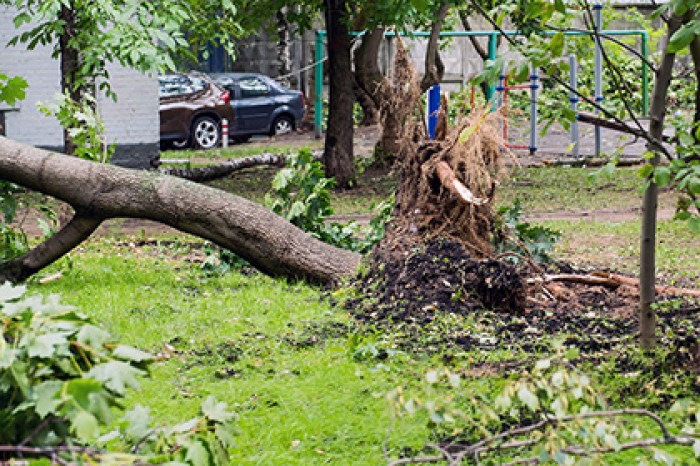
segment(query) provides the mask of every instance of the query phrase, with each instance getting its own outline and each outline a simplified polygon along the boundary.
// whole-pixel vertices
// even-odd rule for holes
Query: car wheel
[[[210,149],[216,147],[220,141],[220,128],[218,122],[212,118],[204,116],[205,117],[199,117],[193,122],[191,138],[194,148],[201,149]]]
[[[285,134],[291,132],[294,128],[294,123],[291,117],[285,115],[281,115],[274,120],[272,127],[271,134],[274,135],[280,135]]]

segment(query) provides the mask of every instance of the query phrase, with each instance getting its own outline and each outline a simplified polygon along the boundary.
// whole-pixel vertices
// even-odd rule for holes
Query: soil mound
[[[546,291],[533,279],[543,274],[526,265],[514,265],[503,260],[475,259],[468,254],[459,242],[443,238],[434,238],[402,255],[378,249],[370,260],[370,270],[355,283],[360,298],[346,301],[345,306],[357,320],[399,336],[395,342],[401,347],[416,352],[439,353],[446,349],[469,350],[517,349],[530,353],[546,350],[554,339],[562,339],[564,344],[578,347],[587,358],[603,357],[620,346],[635,347],[638,329],[636,288],[623,285],[615,288],[576,283],[558,284],[556,296]],[[658,310],[661,346],[670,349],[683,367],[700,373],[700,349],[695,328],[700,328],[700,306],[687,299],[666,297]],[[548,266],[548,273],[586,273],[566,263]]]

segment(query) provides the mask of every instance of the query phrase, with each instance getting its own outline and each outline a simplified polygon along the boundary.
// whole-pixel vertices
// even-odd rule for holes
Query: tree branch
[[[560,424],[576,420],[632,416],[648,417],[655,422],[661,431],[663,437],[638,440],[622,444],[618,450],[610,447],[601,447],[585,448],[577,445],[564,448],[563,452],[577,456],[586,456],[597,453],[602,453],[661,445],[673,445],[692,446],[696,440],[693,436],[680,436],[672,435],[663,420],[653,412],[643,409],[630,408],[617,410],[592,412],[559,417],[548,417],[528,426],[514,428],[487,438],[471,445],[465,446],[455,457],[458,461],[462,458],[469,456],[477,457],[488,452],[507,449],[513,449],[534,446],[539,442],[535,440],[517,440],[502,444],[492,445],[496,442],[540,430],[549,425]],[[420,463],[433,463],[451,459],[444,455],[427,456],[411,458],[402,458],[389,463],[389,466]],[[540,460],[536,458],[516,459],[503,465],[530,464],[539,464]]]
[[[450,8],[450,4],[446,3],[441,5],[431,26],[431,31],[426,51],[425,62],[425,73],[421,82],[421,91],[424,92],[434,85],[440,83],[444,74],[444,65],[440,57],[439,50],[439,42],[440,34],[445,19]]]
[[[237,171],[244,169],[263,165],[280,166],[284,166],[286,160],[286,156],[269,153],[264,153],[258,155],[236,159],[220,164],[195,168],[179,168],[175,167],[161,168],[156,171],[159,173],[165,175],[173,176],[195,182],[205,182],[223,178]]]
[[[102,224],[103,218],[83,215],[76,213],[74,217],[60,230],[48,239],[22,256],[0,264],[0,283],[7,281],[18,282],[24,280],[33,274],[54,262],[84,241]]]

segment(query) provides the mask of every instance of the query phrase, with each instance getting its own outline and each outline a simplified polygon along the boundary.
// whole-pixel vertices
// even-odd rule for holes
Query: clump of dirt
[[[578,347],[586,359],[603,360],[617,348],[635,347],[638,330],[637,308],[639,299],[635,289],[622,285],[614,289],[577,283],[560,284],[561,294],[554,296],[532,280],[544,273],[587,273],[568,264],[555,264],[539,271],[526,264],[514,265],[503,260],[472,257],[459,242],[445,238],[431,238],[420,246],[416,245],[402,258],[395,256],[389,261],[377,259],[387,257],[385,250],[376,250],[369,262],[369,270],[354,283],[361,297],[346,301],[344,305],[357,320],[395,335],[397,345],[408,351],[449,354],[459,351],[506,349],[520,350],[526,353],[537,353],[549,348],[553,340],[559,338],[564,344]],[[700,349],[695,328],[700,328],[700,307],[688,299],[666,297],[658,312],[658,325],[662,329],[660,346],[670,349],[676,365],[700,374]]]

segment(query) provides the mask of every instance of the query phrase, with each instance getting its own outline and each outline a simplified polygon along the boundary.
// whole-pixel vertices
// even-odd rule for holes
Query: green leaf
[[[647,178],[654,172],[654,168],[652,164],[647,163],[640,168],[638,172],[638,176],[641,178]]]
[[[94,366],[85,376],[104,383],[106,387],[120,395],[124,395],[127,388],[139,389],[138,377],[146,373],[124,362],[118,361],[111,361]]]
[[[29,357],[50,358],[56,354],[63,355],[68,355],[68,340],[63,334],[57,333],[50,333],[48,334],[44,334],[30,340],[27,347],[27,352]],[[63,346],[63,351],[61,351],[56,347]]]
[[[109,333],[102,329],[92,324],[85,324],[80,330],[76,338],[78,342],[96,349],[102,348],[105,343],[110,340],[111,337]]]
[[[8,282],[0,285],[0,303],[11,301],[20,298],[26,292],[27,288],[25,285],[15,286]]]
[[[553,35],[550,41],[549,46],[550,53],[555,57],[561,56],[563,52],[564,46],[564,33],[560,31]]]
[[[34,387],[32,391],[35,404],[35,409],[38,415],[42,418],[46,417],[46,414],[55,413],[61,402],[56,396],[56,395],[63,385],[63,382],[53,380],[51,381],[44,382]]]
[[[125,432],[128,437],[136,441],[142,440],[147,435],[151,429],[150,424],[151,423],[150,416],[150,409],[139,404],[124,415],[124,420],[127,424]]]
[[[670,39],[667,49],[667,53],[675,53],[687,47],[696,36],[696,27],[697,21],[692,21],[684,25],[676,31]]]
[[[136,348],[130,346],[124,345],[118,345],[112,353],[112,356],[118,359],[135,362],[152,361],[154,358],[154,356]]]
[[[184,447],[186,451],[185,459],[190,462],[191,466],[209,466],[209,452],[201,442],[196,440],[184,442]]]
[[[532,412],[536,411],[539,407],[539,401],[536,395],[535,395],[526,387],[524,386],[519,389],[518,393],[518,397]]]
[[[690,134],[686,132],[679,132],[678,136],[680,144],[683,146],[692,146],[695,142],[695,141],[694,137]]]
[[[653,178],[655,183],[658,187],[662,188],[668,185],[670,181],[671,177],[671,173],[669,168],[665,166],[659,166],[655,168]]]
[[[71,426],[77,437],[85,441],[89,441],[95,438],[99,435],[99,424],[96,418],[89,412],[82,410],[77,412],[72,421]]]
[[[224,402],[218,402],[214,396],[210,395],[202,404],[200,408],[204,416],[213,421],[224,423],[230,420],[234,417],[233,413],[227,411],[227,404]]]

